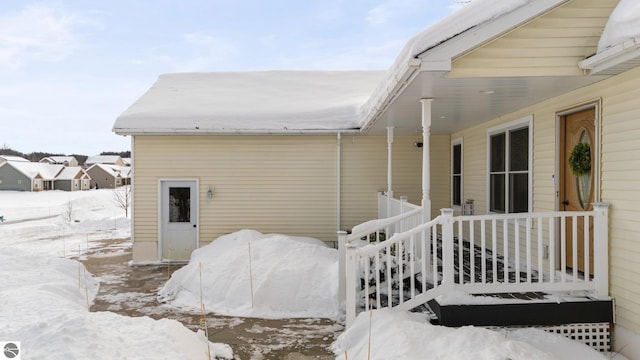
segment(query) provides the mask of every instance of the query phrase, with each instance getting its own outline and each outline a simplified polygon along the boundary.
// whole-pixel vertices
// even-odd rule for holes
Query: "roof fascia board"
[[[334,135],[339,133],[344,134],[359,134],[361,129],[347,129],[325,130],[245,130],[223,129],[214,129],[208,130],[204,129],[200,129],[196,131],[183,129],[146,129],[142,130],[138,128],[134,129],[130,128],[114,128],[114,132],[118,135],[197,135]]]
[[[572,0],[537,0],[529,2],[522,6],[504,15],[471,28],[453,37],[422,52],[418,57],[424,62],[435,64],[446,61],[450,62],[455,58],[460,56],[528,22]],[[420,69],[426,71],[432,70],[425,66]]]
[[[640,57],[640,37],[635,37],[617,44],[603,51],[580,62],[578,66],[582,69],[589,70],[591,75],[595,75],[617,65],[638,57]]]

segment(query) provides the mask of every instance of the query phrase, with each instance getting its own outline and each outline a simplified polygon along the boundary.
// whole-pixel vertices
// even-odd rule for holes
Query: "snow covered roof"
[[[121,162],[121,157],[117,155],[98,155],[96,156],[89,156],[85,162],[85,164],[117,164],[120,160]]]
[[[18,156],[6,155],[0,155],[0,159],[4,159],[5,161],[20,162],[30,162],[30,161],[24,158]]]
[[[254,133],[271,132],[276,133],[349,130],[357,128],[360,121],[360,108],[384,75],[385,71],[262,71],[258,72],[183,73],[160,75],[155,84],[139,99],[117,118],[113,130],[118,134],[171,133]]]
[[[80,167],[64,167],[62,171],[56,176],[56,179],[63,180],[70,180],[82,177],[85,173],[83,169]],[[81,173],[80,177],[78,177],[79,172],[80,173]]]
[[[611,14],[598,44],[598,52],[601,52],[612,46],[616,45],[627,40],[635,38],[640,36],[640,3],[636,0],[620,0],[617,6]]]
[[[20,172],[31,179],[35,178],[39,175],[45,180],[54,180],[56,176],[64,167],[63,165],[55,165],[44,163],[27,162],[15,161],[11,161],[6,163],[7,167],[9,165],[13,167]]]
[[[71,162],[76,158],[72,156],[50,156],[48,157],[43,158],[38,162],[43,162],[47,161],[51,163],[58,164],[70,163]]]
[[[591,74],[601,74],[614,75],[633,68],[640,66],[640,3],[636,0],[621,0],[618,4],[610,16],[599,42],[598,47],[597,54],[580,62],[580,68],[591,70]]]

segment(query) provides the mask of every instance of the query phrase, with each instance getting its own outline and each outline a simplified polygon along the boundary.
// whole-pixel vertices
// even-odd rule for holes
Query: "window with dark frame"
[[[461,206],[462,202],[462,144],[459,143],[452,146],[452,206]]]
[[[489,178],[490,188],[489,211],[497,213],[520,213],[529,211],[529,127],[525,126],[490,134],[490,155]]]

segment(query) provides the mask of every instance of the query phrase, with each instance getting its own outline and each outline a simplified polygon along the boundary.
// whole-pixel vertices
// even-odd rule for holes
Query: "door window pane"
[[[170,187],[169,190],[169,222],[174,223],[186,222],[190,222],[190,199],[191,201],[190,187]]]
[[[453,184],[452,201],[453,205],[461,205],[461,176],[457,175],[453,177]]]

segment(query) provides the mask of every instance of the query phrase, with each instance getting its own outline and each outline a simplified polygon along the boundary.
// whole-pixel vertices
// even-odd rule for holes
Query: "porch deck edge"
[[[442,305],[435,299],[427,303],[438,319],[438,325],[457,327],[469,325],[478,326],[546,326],[585,323],[612,323],[614,318],[614,307],[613,300],[596,300],[561,302],[532,302],[526,303]]]

